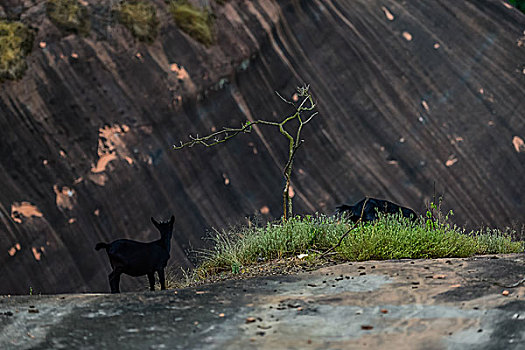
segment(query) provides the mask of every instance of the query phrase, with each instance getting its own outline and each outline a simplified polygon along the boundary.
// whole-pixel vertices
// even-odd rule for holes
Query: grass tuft
[[[88,35],[91,27],[90,19],[87,7],[82,5],[76,0],[48,0],[46,4],[46,13],[49,18],[57,27],[66,32],[84,35]]]
[[[150,43],[154,41],[158,34],[158,30],[159,22],[157,18],[156,9],[154,5],[145,1],[129,1],[118,6],[116,10],[118,21],[131,31],[132,35],[138,39],[138,40]]]
[[[18,79],[22,77],[27,68],[25,57],[31,52],[34,39],[34,32],[27,26],[20,22],[0,21],[0,82],[8,79],[13,80]]]
[[[513,242],[509,237],[515,237],[514,232],[503,232],[497,229],[486,228],[474,233],[477,244],[476,254],[500,254],[515,253],[523,251],[523,242]],[[518,248],[519,245],[522,248]]]
[[[213,24],[213,20],[209,11],[199,9],[190,4],[187,0],[172,0],[169,4],[169,8],[174,20],[181,30],[188,34],[193,38],[206,46],[212,45],[214,41],[213,30],[212,31]]]
[[[334,251],[335,259],[354,261],[411,258],[438,258],[467,257],[475,254],[510,253],[523,252],[523,242],[513,242],[509,235],[496,230],[489,230],[466,233],[463,229],[447,224],[429,226],[422,222],[413,222],[402,217],[380,215],[379,220],[369,223],[362,223],[352,230]],[[231,230],[215,231],[210,237],[214,244],[210,250],[201,252],[202,262],[198,269],[197,275],[210,275],[223,271],[238,271],[239,267],[255,264],[259,261],[294,256],[305,253],[314,256],[336,245],[341,237],[354,225],[345,219],[338,219],[321,215],[310,216],[293,218],[284,223],[269,223],[263,227],[239,227]]]

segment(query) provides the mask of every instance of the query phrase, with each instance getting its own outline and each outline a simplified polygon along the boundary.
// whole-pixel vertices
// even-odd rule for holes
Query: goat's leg
[[[120,293],[119,285],[121,272],[116,270],[114,270],[108,275],[109,279],[110,286],[111,290],[111,293]]]
[[[149,282],[150,287],[150,291],[154,291],[155,290],[154,286],[155,282],[155,277],[154,272],[152,272],[147,274]]]
[[[159,276],[159,280],[161,285],[161,290],[165,290],[166,289],[165,282],[165,278],[164,269],[158,269],[157,272]]]

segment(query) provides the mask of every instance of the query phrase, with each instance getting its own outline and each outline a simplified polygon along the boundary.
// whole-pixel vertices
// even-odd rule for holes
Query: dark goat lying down
[[[346,214],[351,221],[356,222],[362,217],[362,222],[367,222],[375,220],[378,218],[378,212],[388,214],[397,214],[401,213],[404,217],[410,218],[411,220],[415,220],[419,217],[412,209],[401,206],[386,200],[382,200],[374,198],[366,197],[354,205],[341,205],[336,208],[336,214]]]
[[[119,239],[108,244],[102,242],[96,243],[95,250],[105,249],[108,255],[113,271],[108,275],[111,291],[111,293],[119,293],[120,275],[123,273],[134,277],[147,275],[149,280],[150,290],[154,292],[155,277],[154,273],[157,272],[162,290],[165,290],[165,280],[164,269],[170,256],[170,243],[174,220],[173,215],[169,222],[157,222],[152,216],[151,220],[155,226],[161,233],[161,238],[155,241],[146,243],[125,239]]]

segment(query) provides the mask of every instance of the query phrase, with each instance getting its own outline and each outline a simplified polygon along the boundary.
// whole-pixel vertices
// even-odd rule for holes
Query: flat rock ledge
[[[52,349],[68,348],[99,349],[103,348],[154,349],[385,349],[523,349],[525,342],[525,285],[511,286],[525,277],[525,254],[513,254],[454,259],[376,261],[345,263],[306,273],[229,281],[186,289],[151,292],[108,294],[82,294],[0,297],[0,349]]]

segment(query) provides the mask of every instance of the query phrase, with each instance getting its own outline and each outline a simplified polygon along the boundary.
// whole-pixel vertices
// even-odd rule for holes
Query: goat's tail
[[[95,249],[95,250],[99,251],[98,250],[105,248],[103,249],[107,249],[110,245],[106,243],[102,242],[100,242],[96,244]]]

